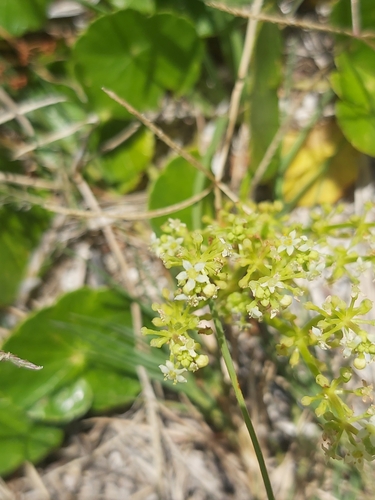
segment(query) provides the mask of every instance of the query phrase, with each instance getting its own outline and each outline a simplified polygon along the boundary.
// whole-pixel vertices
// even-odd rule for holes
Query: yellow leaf
[[[344,196],[346,191],[357,179],[360,157],[360,153],[352,147],[344,137],[342,133],[334,121],[326,121],[312,129],[303,145],[286,171],[283,182],[283,195],[286,202],[290,202],[299,196],[298,205],[303,206],[310,206],[323,203],[334,203]],[[298,137],[298,132],[288,132],[284,139],[282,151],[283,155],[287,154]]]

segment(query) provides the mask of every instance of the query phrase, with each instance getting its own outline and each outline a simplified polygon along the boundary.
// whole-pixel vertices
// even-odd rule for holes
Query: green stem
[[[248,411],[246,405],[238,380],[228,346],[222,324],[213,301],[210,301],[210,307],[215,325],[217,337],[223,358],[226,365],[233,389],[243,417],[246,426],[252,442],[262,476],[268,500],[275,500],[270,480],[263,455],[257,436]]]

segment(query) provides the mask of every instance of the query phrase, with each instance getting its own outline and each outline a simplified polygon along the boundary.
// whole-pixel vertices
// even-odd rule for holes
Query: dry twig
[[[58,190],[60,187],[58,183],[54,181],[50,181],[42,179],[34,178],[12,173],[6,172],[0,172],[0,183],[8,183],[22,186],[26,186],[35,188],[40,189],[54,190]]]
[[[204,167],[204,165],[182,148],[159,128],[149,120],[142,114],[140,113],[126,101],[118,96],[112,91],[104,88],[101,89],[112,99],[128,110],[131,114],[135,116],[148,128],[164,142],[168,146],[179,155],[205,175],[209,180],[226,194],[231,201],[238,202],[238,197],[223,183],[217,181],[212,173]]]
[[[39,370],[43,368],[43,366],[40,366],[18,357],[10,352],[6,353],[6,352],[0,350],[0,362],[3,361],[8,361],[19,367],[25,368],[33,370]]]
[[[240,63],[236,82],[232,92],[228,116],[229,120],[223,146],[217,166],[216,174],[215,176],[217,180],[221,180],[223,175],[224,169],[230,146],[235,126],[239,108],[240,101],[248,69],[253,51],[258,21],[253,18],[249,18],[247,28],[243,50]],[[255,0],[252,10],[253,14],[259,14],[263,4],[263,0]]]
[[[55,104],[66,101],[66,98],[62,96],[51,96],[40,100],[29,102],[21,103],[17,103],[17,110],[10,110],[0,113],[0,125],[12,120],[17,116],[19,117],[28,113],[32,111],[36,110]]]
[[[3,88],[0,87],[0,100],[6,107],[12,116],[16,119],[26,135],[32,137],[36,134],[30,122],[26,117],[19,113],[18,105],[13,100],[6,92]]]
[[[238,17],[246,18],[250,18],[283,26],[294,27],[307,30],[319,31],[334,34],[347,36],[353,38],[357,38],[362,39],[365,43],[370,38],[375,37],[375,31],[370,31],[362,32],[360,36],[352,31],[331,26],[324,25],[320,23],[308,22],[303,21],[286,17],[264,14],[254,14],[249,9],[239,8],[233,8],[221,3],[208,1],[206,5],[228,13]]]

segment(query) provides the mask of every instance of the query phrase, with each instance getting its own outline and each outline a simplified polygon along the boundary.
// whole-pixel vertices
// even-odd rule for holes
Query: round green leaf
[[[190,89],[199,76],[203,50],[202,43],[198,37],[194,28],[188,20],[169,14],[160,14],[150,17],[132,10],[124,10],[103,17],[94,22],[83,36],[77,41],[72,54],[76,75],[94,108],[105,117],[111,114],[118,117],[128,116],[127,112],[104,93],[102,87],[108,88],[127,100],[138,109],[155,108],[166,90],[182,94]]]
[[[358,41],[353,41],[350,46],[336,58],[337,71],[334,75],[332,81],[333,86],[340,98],[336,105],[336,114],[338,122],[345,136],[358,150],[375,157],[375,144],[374,140],[375,128],[375,51],[365,44]]]
[[[141,385],[137,379],[128,377],[123,374],[113,371],[109,371],[101,369],[91,369],[85,375],[85,379],[91,386],[94,396],[92,407],[92,411],[102,412],[112,408],[126,405],[134,401],[141,391]]]
[[[154,13],[155,9],[154,0],[109,0],[110,4],[115,8],[121,10],[119,9],[123,9],[130,8],[142,12],[150,14]]]
[[[210,7],[200,0],[156,0],[157,11],[172,11],[179,15],[188,16],[192,21],[197,31],[201,37],[211,37],[219,34],[225,36],[227,31],[229,38],[229,33],[238,20],[236,18],[229,14]],[[235,0],[237,8],[241,1],[246,3],[248,7],[249,1],[247,0]]]
[[[64,387],[48,397],[40,400],[28,410],[28,415],[35,420],[41,420],[45,422],[59,424],[67,423],[86,414],[90,408],[93,400],[93,393],[90,385],[83,377]]]
[[[375,156],[375,145],[374,141],[375,133],[375,109],[373,113],[369,114],[362,109],[355,106],[350,103],[343,101],[339,101],[336,105],[336,116],[339,124],[344,134],[348,140],[357,149],[362,152],[371,156]]]
[[[115,341],[110,326],[111,322],[130,328],[132,324],[129,301],[117,293],[109,290],[94,290],[83,288],[64,296],[53,306],[39,311],[29,317],[17,327],[13,334],[2,347],[4,351],[9,352],[43,367],[43,369],[36,372],[18,368],[10,363],[0,363],[0,386],[12,401],[20,407],[27,409],[43,398],[47,397],[74,380],[87,369],[87,366],[101,358],[113,356],[113,351],[122,352],[130,349],[130,341],[123,337],[112,347]],[[121,366],[125,365],[124,357]]]
[[[39,425],[34,423],[19,409],[7,399],[0,399],[0,475],[9,474],[26,460],[35,461],[42,459],[50,451],[61,443],[63,437],[63,433],[61,429]]]
[[[19,36],[29,31],[35,31],[42,26],[46,18],[46,9],[51,0],[1,0],[0,5],[0,26],[11,35],[15,36]]]

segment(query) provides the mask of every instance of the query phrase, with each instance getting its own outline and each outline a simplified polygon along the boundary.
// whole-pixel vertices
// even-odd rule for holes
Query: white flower
[[[368,453],[363,443],[359,442],[354,445],[350,441],[347,445],[347,452],[344,458],[345,462],[353,465],[360,469],[362,468],[365,460],[372,461],[373,457]]]
[[[196,358],[197,354],[195,350],[196,342],[192,339],[188,339],[182,336],[179,336],[179,340],[181,344],[179,347],[178,351],[187,351],[192,358]]]
[[[320,259],[316,261],[312,260],[308,262],[308,272],[307,279],[311,280],[312,279],[322,274],[323,270],[326,268],[326,264],[324,258],[320,256]]]
[[[275,317],[276,317],[276,316],[279,312],[279,310],[275,308],[272,308],[270,312],[270,317],[271,319]]]
[[[311,332],[317,339],[319,347],[323,350],[327,350],[331,348],[330,347],[323,339],[322,341],[322,330],[319,328],[314,326],[311,328]]]
[[[344,346],[343,355],[345,358],[351,356],[352,352],[362,341],[361,337],[358,335],[352,330],[345,328],[342,329],[343,336],[341,340],[340,341],[340,345]]]
[[[298,246],[298,250],[302,252],[307,252],[305,251],[311,250],[312,247],[310,242],[309,242],[307,237],[303,235],[300,238],[300,239],[303,243],[302,244]]]
[[[182,230],[186,229],[186,224],[181,222],[179,219],[175,219],[169,218],[168,220],[168,224],[171,229],[179,233]]]
[[[155,253],[157,257],[162,258],[166,255],[171,256],[175,256],[178,250],[180,249],[183,242],[183,237],[176,238],[170,235],[164,235],[160,238],[155,238],[151,246]]]
[[[175,296],[174,300],[179,301],[188,301],[189,299],[189,297],[187,295],[183,294],[179,294]]]
[[[375,416],[371,416],[368,421],[364,420],[359,422],[362,426],[362,428],[359,432],[357,436],[360,440],[364,441],[365,439],[369,439],[370,442],[373,447],[375,447]]]
[[[177,382],[184,383],[188,381],[181,374],[186,371],[188,371],[184,368],[180,369],[177,369],[173,363],[169,360],[167,360],[165,365],[159,365],[160,370],[161,370],[164,375],[164,379],[167,380],[172,380],[175,385]]]
[[[296,231],[294,230],[290,232],[288,236],[283,238],[282,240],[282,244],[277,248],[277,253],[281,253],[285,250],[288,255],[291,256],[294,251],[297,247],[300,242],[301,242],[301,238],[296,238]]]
[[[221,254],[223,258],[228,257],[230,257],[232,254],[232,246],[225,241],[224,238],[220,237],[219,239],[224,246],[224,248]]]
[[[250,318],[259,319],[261,319],[263,315],[261,311],[259,310],[258,306],[255,306],[248,310],[248,311]]]
[[[274,277],[270,277],[266,280],[268,281],[260,282],[259,281],[259,285],[263,288],[268,288],[270,293],[272,294],[275,292],[275,288],[284,288],[284,284],[280,281],[278,281],[278,275],[277,273]]]
[[[209,277],[204,273],[205,267],[205,263],[198,263],[193,266],[189,261],[183,260],[182,264],[185,270],[179,273],[176,278],[180,284],[184,283],[183,286],[183,290],[184,294],[189,295],[189,293],[195,289],[197,283],[209,283]]]

